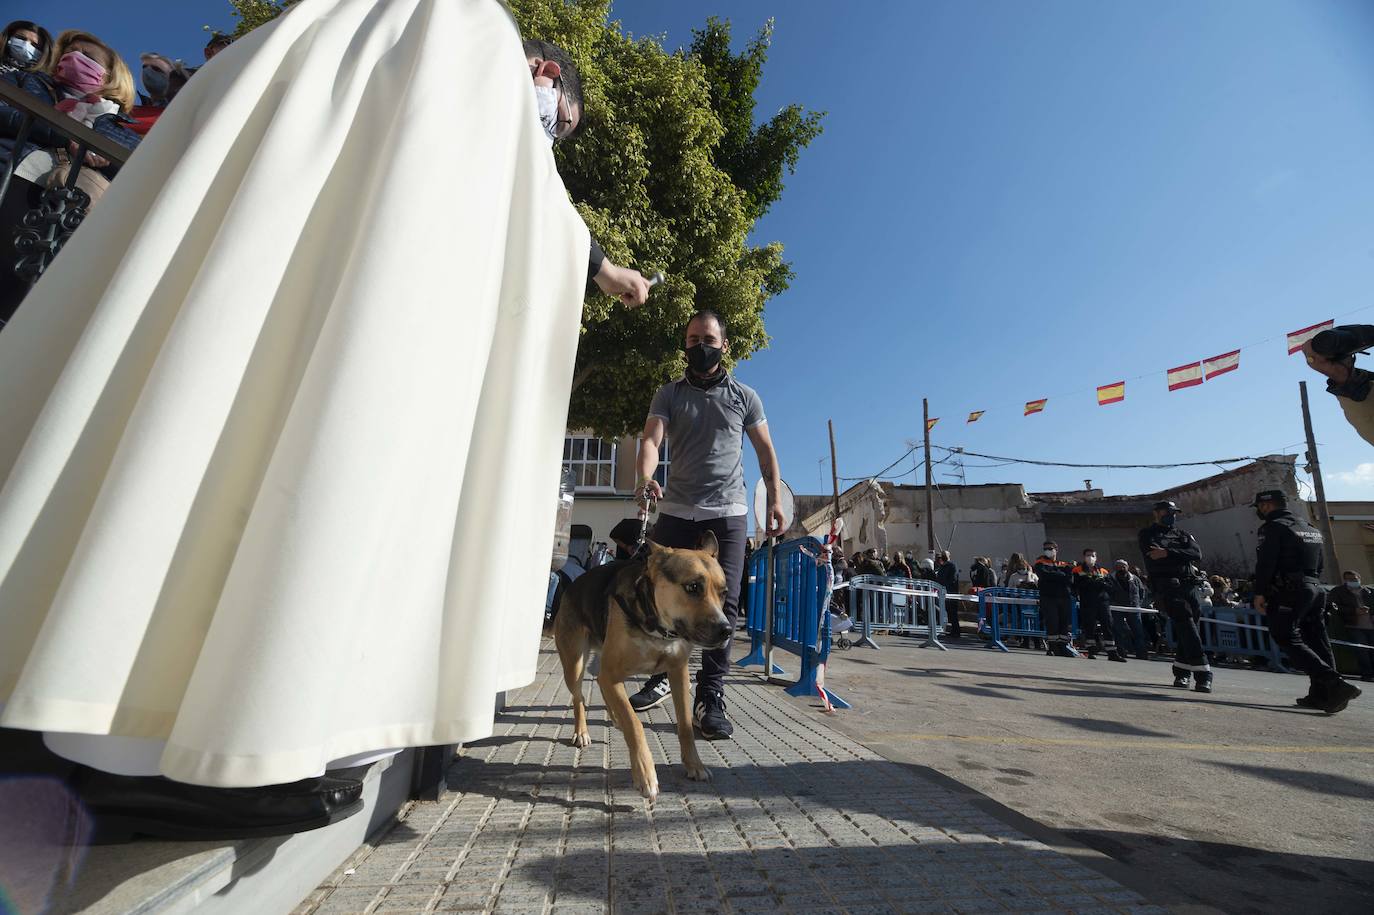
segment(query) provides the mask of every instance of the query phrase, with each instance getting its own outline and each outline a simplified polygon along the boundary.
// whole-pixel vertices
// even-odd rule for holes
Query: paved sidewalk
[[[777,913],[997,912],[1164,913],[1120,885],[971,806],[966,797],[876,754],[818,721],[804,704],[749,673],[733,677],[727,688],[735,740],[697,743],[714,780],[690,783],[682,772],[668,704],[649,713],[646,728],[659,768],[661,795],[649,810],[631,785],[624,742],[609,723],[595,685],[589,682],[592,747],[579,751],[569,746],[572,718],[556,657],[546,644],[537,682],[513,695],[491,738],[470,746],[448,772],[453,795],[436,804],[417,804],[375,848],[365,848],[299,907],[298,914],[478,911],[498,913]]]

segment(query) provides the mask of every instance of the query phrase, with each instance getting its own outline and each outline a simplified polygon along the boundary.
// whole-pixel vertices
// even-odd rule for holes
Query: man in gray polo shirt
[[[660,387],[652,402],[638,451],[638,498],[646,491],[661,502],[651,538],[663,547],[694,548],[705,531],[714,533],[720,545],[719,558],[727,583],[725,613],[733,628],[739,616],[739,598],[745,555],[748,504],[742,466],[743,440],[747,434],[754,447],[767,492],[769,535],[781,533],[784,518],[777,502],[780,473],[759,394],[730,375],[722,366],[722,355],[730,350],[725,327],[716,313],[702,310],[693,316],[686,327],[685,353],[689,367],[683,377]],[[703,652],[693,711],[693,722],[705,739],[728,739],[733,730],[725,711],[723,680],[730,667],[730,646]],[[664,702],[671,693],[665,675],[657,675],[629,700],[639,712]],[[666,491],[653,478],[665,434],[672,445]]]

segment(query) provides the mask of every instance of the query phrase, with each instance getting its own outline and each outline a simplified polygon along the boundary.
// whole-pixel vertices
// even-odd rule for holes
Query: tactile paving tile
[[[556,656],[546,644],[536,682],[510,695],[508,708],[496,718],[495,736],[468,746],[447,773],[451,794],[438,804],[416,804],[376,846],[365,848],[296,910],[297,914],[467,912],[561,915],[708,913],[1102,912],[1163,915],[1165,910],[971,806],[966,799],[828,728],[799,703],[751,674],[733,675],[725,690],[735,739],[696,744],[713,777],[708,783],[688,781],[682,771],[669,702],[643,716],[662,792],[650,808],[632,787],[625,744],[610,723],[593,681],[587,681],[592,746],[579,751],[570,745],[573,718]]]

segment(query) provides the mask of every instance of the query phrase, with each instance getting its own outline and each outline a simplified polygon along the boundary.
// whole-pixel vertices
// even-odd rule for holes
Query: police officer
[[[1173,501],[1163,500],[1153,505],[1154,523],[1139,532],[1139,542],[1157,609],[1165,614],[1172,623],[1176,645],[1173,686],[1186,689],[1192,679],[1195,691],[1206,693],[1212,692],[1212,672],[1203,648],[1198,626],[1201,610],[1195,590],[1203,578],[1198,568],[1203,555],[1200,546],[1192,535],[1175,526],[1180,509]]]
[[[1283,648],[1291,663],[1310,677],[1309,695],[1298,699],[1297,705],[1335,715],[1362,692],[1338,675],[1324,623],[1326,595],[1319,582],[1323,566],[1323,537],[1311,524],[1293,516],[1286,508],[1286,495],[1280,490],[1259,491],[1253,504],[1263,522],[1258,532],[1259,542],[1254,580],[1254,605],[1257,612],[1264,614],[1271,637]]]
[[[1081,562],[1072,568],[1072,586],[1079,603],[1079,622],[1083,647],[1087,649],[1089,659],[1094,659],[1100,651],[1105,651],[1109,660],[1125,663],[1127,659],[1116,647],[1110,608],[1113,589],[1111,577],[1106,569],[1098,566],[1096,550],[1089,547],[1083,551]]]
[[[1054,540],[1043,543],[1042,554],[1034,563],[1033,570],[1038,580],[1041,621],[1046,633],[1047,654],[1069,657],[1077,656],[1069,646],[1071,617],[1071,566],[1066,562],[1058,560],[1058,548]]]

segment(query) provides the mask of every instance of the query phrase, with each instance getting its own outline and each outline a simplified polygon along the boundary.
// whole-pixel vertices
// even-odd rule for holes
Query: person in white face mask
[[[541,124],[551,143],[567,140],[577,133],[583,114],[583,98],[580,77],[576,66],[566,51],[552,43],[526,39],[523,43],[534,85]],[[649,286],[647,279],[637,270],[616,265],[608,259],[597,241],[592,238],[587,277],[604,293],[618,298],[627,305],[636,306],[647,301]]]
[[[1033,568],[1037,578],[1040,595],[1039,604],[1042,624],[1046,632],[1047,654],[1065,657],[1076,657],[1070,646],[1072,568],[1069,563],[1059,560],[1057,544],[1053,541],[1045,541],[1041,556],[1035,562]]]
[[[48,31],[35,23],[27,20],[15,20],[6,26],[0,38],[0,72],[43,70],[49,62],[48,56],[53,44],[52,37]]]

